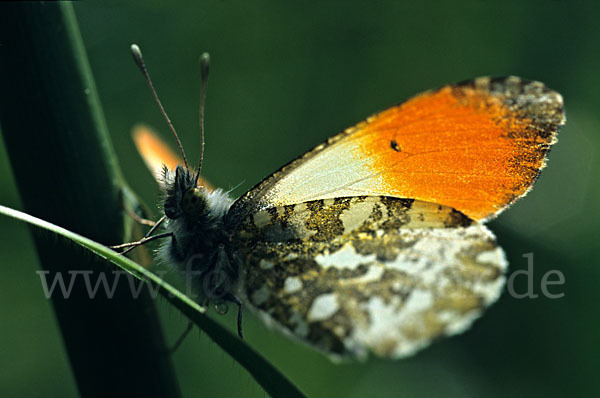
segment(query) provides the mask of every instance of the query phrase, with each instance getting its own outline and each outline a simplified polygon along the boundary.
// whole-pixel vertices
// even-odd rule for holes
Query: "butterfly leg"
[[[237,323],[238,334],[241,339],[243,339],[242,326],[242,303],[240,299],[236,296],[230,293],[226,294],[228,295],[225,295],[224,299],[233,303],[237,305],[238,306],[238,310]]]
[[[143,244],[156,239],[163,238],[168,236],[172,236],[172,239],[175,240],[174,234],[169,232],[155,235],[152,236],[152,233],[163,223],[167,216],[163,216],[158,221],[154,223],[154,225],[146,234],[143,238],[137,241],[120,244],[121,245],[110,246],[110,248],[115,250],[122,249],[126,249],[120,254],[125,254],[132,250],[136,247]]]
[[[142,239],[138,240],[138,241],[126,243],[109,247],[115,250],[122,249],[126,249],[120,254],[125,254],[132,250],[136,247],[144,244],[154,240],[170,236],[175,244],[175,235],[171,232],[167,232],[155,235],[151,234],[163,223],[167,216],[162,216],[155,224]]]
[[[128,215],[130,217],[139,224],[148,226],[153,227],[156,225],[156,222],[139,216],[137,213],[128,207],[124,207],[126,212]]]
[[[124,254],[130,251],[136,247],[147,243],[154,240],[163,238],[170,237],[174,239],[174,235],[171,231],[159,234],[145,237],[137,241],[120,244],[121,245],[110,246],[110,248],[115,250],[122,249],[126,249],[120,254]]]

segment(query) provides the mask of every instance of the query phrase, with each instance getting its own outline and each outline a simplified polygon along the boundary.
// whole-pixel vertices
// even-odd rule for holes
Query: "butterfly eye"
[[[194,217],[200,216],[206,212],[206,201],[199,188],[192,188],[185,192],[182,198],[181,204],[181,208],[185,214]]]

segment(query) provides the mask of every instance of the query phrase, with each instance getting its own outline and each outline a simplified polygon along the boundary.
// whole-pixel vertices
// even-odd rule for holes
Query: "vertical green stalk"
[[[122,242],[124,233],[120,192],[124,186],[112,149],[94,84],[71,4],[66,2],[25,2],[4,4],[0,16],[0,124],[25,211],[31,214],[108,245]],[[167,356],[154,305],[146,289],[134,300],[125,277],[118,283],[113,298],[108,298],[101,287],[92,300],[81,273],[76,276],[72,292],[67,299],[55,291],[52,301],[78,387],[82,396],[134,395],[139,396],[178,396],[179,392],[170,360]],[[114,279],[113,268],[72,244],[64,243],[49,235],[34,231],[35,244],[49,284],[59,274],[68,283],[74,271],[93,271],[91,281],[93,287],[100,272],[104,271],[110,287]],[[22,264],[4,266],[28,266]]]

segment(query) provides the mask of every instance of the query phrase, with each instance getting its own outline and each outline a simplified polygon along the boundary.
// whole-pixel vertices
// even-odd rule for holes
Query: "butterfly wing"
[[[136,147],[143,159],[146,165],[158,183],[162,185],[163,179],[163,169],[165,166],[170,170],[175,170],[178,165],[183,165],[184,163],[182,159],[174,153],[168,145],[154,132],[149,127],[142,125],[138,125],[134,127],[132,134]],[[209,183],[200,177],[198,182],[200,186],[207,187],[212,190]]]
[[[334,357],[364,357],[368,350],[385,357],[397,358],[412,354],[439,336],[457,333],[466,329],[485,307],[497,299],[504,283],[505,258],[492,233],[483,225],[448,207],[421,201],[372,196],[318,200],[292,205],[274,207],[251,214],[239,224],[233,240],[238,245],[236,255],[243,264],[240,284],[245,303],[253,308],[271,324]]]
[[[148,127],[143,125],[138,125],[134,127],[132,134],[136,147],[143,159],[146,165],[156,180],[160,182],[162,178],[163,171],[163,167],[166,166],[171,170],[175,169],[177,165],[182,165],[183,161],[170,149],[166,143],[159,138],[157,134]]]
[[[475,220],[491,218],[517,199],[527,193],[545,164],[546,156],[556,138],[558,127],[565,122],[562,97],[539,82],[522,80],[516,77],[493,79],[485,77],[454,85],[445,86],[438,90],[424,93],[378,114],[334,137],[284,167],[260,183],[234,204],[231,214],[239,217],[266,208],[338,197],[367,196],[387,196],[416,199],[444,205],[458,210]]]

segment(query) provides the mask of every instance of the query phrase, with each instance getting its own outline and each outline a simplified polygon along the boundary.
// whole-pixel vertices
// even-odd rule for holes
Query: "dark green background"
[[[483,75],[515,75],[538,80],[564,94],[568,123],[562,130],[547,167],[532,193],[490,224],[511,261],[511,272],[526,268],[525,253],[534,252],[533,283],[537,299],[516,299],[506,293],[466,334],[440,341],[410,359],[395,361],[372,359],[366,364],[334,365],[320,355],[270,331],[249,316],[245,323],[246,339],[311,396],[503,396],[509,393],[524,396],[555,396],[598,392],[599,275],[597,255],[599,188],[597,184],[600,94],[599,9],[593,2],[564,1],[452,2],[312,2],[175,1],[89,2],[74,3],[113,142],[126,179],[148,204],[156,203],[159,191],[133,147],[129,132],[134,123],[147,122],[171,140],[127,49],[133,41],[141,46],[163,102],[180,133],[189,157],[196,161],[199,152],[198,115],[199,72],[198,57],[203,50],[211,52],[212,64],[207,104],[205,175],[209,180],[239,196],[266,175],[319,142],[374,113],[428,88]],[[77,394],[49,301],[44,298],[39,280],[37,260],[26,226],[2,218],[0,222],[0,393],[4,396],[71,396]],[[204,336],[194,333],[173,357],[184,395],[265,396],[246,372]],[[0,203],[20,208],[6,155],[0,144]],[[187,321],[160,299],[159,303],[168,340],[175,341]],[[542,296],[539,282],[548,270],[559,270],[565,275],[565,286],[552,286],[550,291],[566,293],[560,300]],[[516,290],[522,293],[527,289],[525,278],[517,277]],[[233,328],[232,315],[219,318]],[[34,178],[54,178],[42,173]]]

